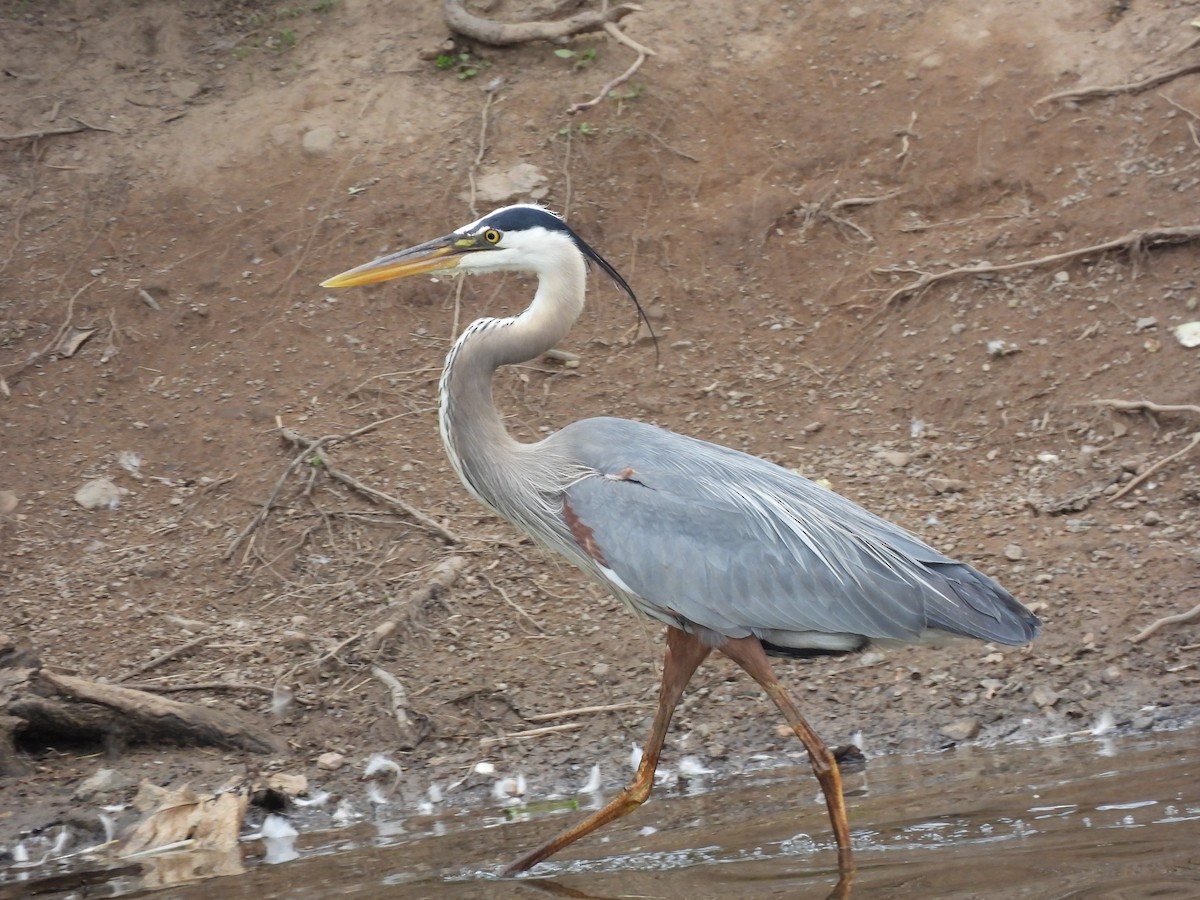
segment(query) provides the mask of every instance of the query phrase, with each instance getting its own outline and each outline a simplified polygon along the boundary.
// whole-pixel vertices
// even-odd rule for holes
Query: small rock
[[[0,490],[0,515],[7,515],[15,511],[19,503],[19,497],[14,491],[8,490]]]
[[[332,151],[337,140],[337,133],[331,126],[320,126],[306,132],[302,139],[302,151],[306,156],[315,157],[321,157],[329,155]]]
[[[1157,327],[1157,319],[1152,316],[1147,317],[1141,317],[1136,320],[1135,327],[1137,331],[1142,331],[1152,329]]]
[[[1161,514],[1155,511],[1147,511],[1142,518],[1142,522],[1144,525],[1151,526],[1161,525],[1163,522],[1163,518]]]
[[[1194,321],[1181,324],[1177,326],[1173,329],[1173,333],[1178,342],[1183,346],[1187,348],[1193,348],[1200,347],[1200,321]]]
[[[548,192],[548,179],[539,168],[529,163],[520,163],[503,172],[490,172],[477,179],[475,193],[477,199],[489,202],[501,202],[520,197],[526,197],[536,200],[545,197]]]
[[[978,718],[969,717],[956,720],[939,729],[939,733],[950,740],[958,742],[974,739],[981,731],[981,722]]]
[[[118,507],[123,496],[130,491],[116,485],[109,478],[99,478],[88,482],[78,489],[74,496],[75,501],[84,508],[89,510],[108,509],[114,509]]]
[[[824,423],[820,421],[813,421],[806,425],[803,430],[807,434],[814,434],[820,431],[824,428]]]
[[[1069,283],[1070,279],[1070,274],[1065,271],[1062,271],[1055,273],[1054,278],[1055,283],[1060,285]]]
[[[308,782],[306,776],[302,774],[286,773],[281,772],[269,775],[267,779],[267,786],[289,797],[302,796],[308,792]]]
[[[1122,672],[1120,668],[1114,665],[1110,665],[1100,674],[1100,680],[1105,684],[1111,684],[1118,683],[1122,678]]]
[[[316,764],[318,768],[328,771],[335,771],[343,766],[346,760],[343,754],[331,751],[321,754],[317,759]]]
[[[309,649],[312,645],[312,640],[310,636],[304,632],[293,630],[288,630],[283,632],[280,642],[286,648],[292,650],[301,651]]]
[[[1009,543],[1004,550],[1004,557],[1010,561],[1016,561],[1021,560],[1024,556],[1023,549],[1018,545],[1014,543]]]
[[[927,479],[926,484],[935,494],[953,493],[959,493],[967,491],[969,487],[967,482],[957,479],[934,476]]]
[[[1054,706],[1060,699],[1060,695],[1053,690],[1042,686],[1038,686],[1031,692],[1031,698],[1035,705],[1041,708],[1046,708]]]
[[[912,460],[912,454],[903,451],[887,450],[879,451],[879,457],[885,462],[898,468],[903,468],[909,465]]]
[[[101,768],[80,783],[73,793],[73,799],[84,801],[92,799],[98,795],[121,791],[133,786],[136,782],[133,778],[115,769],[109,768]]]
[[[202,86],[199,82],[188,79],[181,79],[170,82],[168,88],[171,94],[178,99],[185,102],[192,100],[202,92]]]
[[[988,355],[994,358],[999,358],[1015,354],[1021,352],[1021,347],[1014,343],[1002,339],[987,341],[986,348]]]

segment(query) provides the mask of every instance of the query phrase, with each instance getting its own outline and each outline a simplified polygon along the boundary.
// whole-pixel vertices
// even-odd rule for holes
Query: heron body
[[[918,642],[948,634],[1019,646],[1037,636],[1040,621],[999,585],[970,566],[948,558],[906,531],[823,487],[761,458],[640,422],[606,416],[576,421],[536,443],[519,443],[508,434],[491,395],[495,369],[535,358],[563,338],[583,309],[588,261],[599,264],[636,303],[633,292],[617,271],[556,216],[534,205],[504,207],[439,239],[367,263],[323,283],[334,288],[441,270],[460,272],[526,271],[537,275],[538,287],[530,307],[514,317],[478,319],[464,330],[447,357],[440,385],[440,429],[451,463],[470,493],[543,545],[571,560],[637,613],[668,625],[668,647],[658,714],[635,782],[607,807],[513,863],[509,871],[521,870],[641,803],[647,797],[671,713],[693,671],[713,648],[730,656],[762,684],[805,744],[824,790],[844,868],[850,861],[850,845],[836,764],[772,675],[765,655],[800,657],[859,650],[874,642]]]

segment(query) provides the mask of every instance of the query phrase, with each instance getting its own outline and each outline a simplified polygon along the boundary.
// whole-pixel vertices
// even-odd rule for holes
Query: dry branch
[[[116,681],[123,682],[152,670],[171,660],[175,659],[206,642],[210,638],[206,635],[201,635],[157,656],[120,677]]]
[[[118,741],[135,737],[140,742],[167,741],[211,745],[265,753],[280,753],[285,749],[283,743],[263,729],[249,725],[228,714],[202,706],[184,703],[127,687],[93,682],[79,677],[52,671],[42,666],[32,648],[0,635],[0,775],[18,773],[23,766],[15,751],[14,739],[19,732],[37,733],[45,738],[70,742]]]
[[[450,544],[462,543],[461,538],[419,510],[400,499],[373,488],[335,467],[323,453],[322,449],[332,443],[339,443],[345,438],[337,437],[326,437],[319,439],[310,439],[290,428],[281,428],[281,434],[286,440],[304,449],[302,456],[311,464],[315,462],[334,480],[352,488],[373,503],[381,503],[393,507],[434,533]]]
[[[960,267],[937,273],[923,273],[914,281],[892,291],[884,301],[886,307],[907,296],[918,294],[934,284],[967,276],[1031,269],[1076,259],[1093,254],[1119,250],[1126,251],[1133,255],[1155,247],[1189,242],[1200,238],[1200,225],[1188,225],[1151,228],[1132,232],[1122,237],[1101,243],[1029,260],[997,265],[989,264]],[[901,271],[911,272],[915,270],[894,267],[874,270],[876,274],[894,274]]]
[[[583,728],[583,723],[566,723],[557,725],[548,726],[495,736],[483,737],[480,742],[483,746],[505,742],[509,740],[517,740],[576,730]]]
[[[1148,626],[1131,639],[1133,644],[1141,643],[1162,628],[1169,625],[1185,623],[1200,618],[1200,604],[1187,612],[1168,616],[1159,619]]]
[[[1182,412],[1200,415],[1200,406],[1192,405],[1165,405],[1143,400],[1133,401],[1126,401],[1111,399],[1094,400],[1094,404],[1126,412],[1142,411],[1166,413],[1175,413]],[[1120,499],[1170,463],[1185,455],[1200,445],[1200,432],[1193,434],[1190,443],[1183,448],[1157,461],[1128,482],[1109,497],[1110,502]]]
[[[441,561],[434,569],[428,582],[401,601],[390,605],[386,620],[374,628],[366,638],[365,647],[368,652],[376,652],[407,623],[440,600],[441,596],[450,588],[467,565],[467,558],[460,556],[452,556]]]
[[[397,746],[402,750],[411,750],[417,747],[426,736],[409,717],[409,710],[407,692],[398,678],[378,665],[373,665],[370,670],[373,677],[385,685],[389,691],[391,708],[399,730],[399,734]]]
[[[620,42],[634,49],[637,55],[633,63],[623,72],[605,84],[591,100],[573,104],[568,108],[567,113],[571,115],[595,106],[607,98],[614,89],[628,80],[637,72],[648,56],[654,55],[653,51],[627,37],[613,23],[606,23],[605,30]]]
[[[0,141],[36,140],[46,137],[70,134],[86,131],[103,131],[111,133],[118,133],[113,129],[105,128],[89,124],[77,118],[73,118],[75,125],[49,129],[34,130],[9,134],[0,134]]]
[[[585,11],[565,19],[548,22],[500,23],[471,14],[465,8],[461,0],[443,0],[443,17],[446,25],[451,31],[487,45],[498,46],[507,46],[539,40],[553,41],[583,33],[600,30],[608,23],[616,23],[631,13],[640,11],[639,7],[628,4],[617,5],[602,11]]]
[[[1200,71],[1200,63],[1193,63],[1151,76],[1135,82],[1105,86],[1092,85],[1056,92],[1038,99],[1032,106],[1036,107],[1045,103],[1070,100],[1074,101],[1095,99],[1122,94],[1133,94],[1142,92],[1180,77]]]

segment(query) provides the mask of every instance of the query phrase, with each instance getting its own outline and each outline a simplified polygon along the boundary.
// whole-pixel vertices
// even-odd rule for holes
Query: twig
[[[402,500],[372,487],[335,467],[323,456],[319,456],[321,464],[329,477],[352,488],[373,502],[389,505],[436,534],[448,544],[454,545],[463,543],[463,539],[424,513]]]
[[[510,740],[538,737],[543,735],[577,730],[583,728],[583,723],[565,723],[558,725],[548,726],[495,736],[482,738],[480,742],[483,746],[504,742]]]
[[[407,693],[403,685],[398,678],[378,665],[372,665],[370,671],[372,676],[384,684],[389,690],[391,707],[400,732],[399,743],[400,748],[409,749],[416,747],[422,737],[408,716],[408,704]]]
[[[1097,244],[1034,259],[998,265],[991,264],[960,267],[937,273],[922,273],[918,279],[891,292],[884,301],[884,306],[890,306],[901,298],[919,293],[936,283],[966,276],[1029,269],[1079,258],[1088,255],[1116,250],[1126,250],[1132,254],[1142,250],[1162,245],[1183,243],[1200,238],[1200,225],[1153,228],[1131,232],[1123,237]],[[878,274],[893,274],[900,271],[915,271],[910,269],[884,268],[873,270]]]
[[[634,709],[646,708],[646,704],[639,702],[628,702],[615,704],[591,706],[563,710],[550,713],[528,715],[524,717],[528,722],[541,722],[564,718],[571,718],[576,716]]]
[[[504,588],[496,584],[484,573],[483,578],[493,590],[497,592],[508,605],[531,623],[538,632],[544,633],[544,629],[539,622],[518,604],[510,598]]]
[[[14,141],[30,139],[40,139],[45,137],[63,135],[92,130],[113,133],[120,133],[112,129],[91,125],[77,118],[71,117],[77,124],[73,126],[66,126],[58,128],[28,131],[5,135],[0,133],[0,141]]]
[[[1167,465],[1196,448],[1200,443],[1200,432],[1196,432],[1186,447],[1160,460],[1152,465],[1125,484],[1109,497],[1110,502],[1116,501],[1137,487]]]
[[[286,481],[299,466],[316,458],[332,477],[360,491],[375,501],[391,504],[422,525],[432,530],[449,543],[461,543],[461,539],[423,513],[400,500],[378,491],[335,469],[330,470],[329,462],[320,452],[326,447],[347,441],[367,433],[394,419],[402,417],[406,413],[370,422],[344,435],[327,435],[314,440],[279,424],[280,434],[292,444],[304,448],[291,461],[277,480],[268,498],[253,518],[235,538],[226,551],[223,558],[229,560],[241,545],[261,526],[272,510]]]
[[[1193,63],[1148,77],[1136,82],[1106,86],[1089,86],[1061,91],[1045,96],[1034,102],[1033,108],[1045,103],[1066,100],[1090,100],[1125,93],[1139,93],[1177,78],[1200,71],[1200,63]]]
[[[467,558],[460,556],[452,556],[441,561],[433,570],[427,583],[412,593],[403,601],[391,605],[386,620],[372,630],[365,638],[365,649],[369,652],[378,651],[417,611],[439,599],[444,592],[455,582],[467,564]]]
[[[1200,605],[1198,605],[1187,612],[1167,616],[1159,619],[1148,626],[1131,639],[1131,643],[1137,644],[1142,642],[1165,626],[1184,623],[1200,618]]]
[[[1097,405],[1125,412],[1145,411],[1163,413],[1189,413],[1200,415],[1200,405],[1166,405],[1144,400],[1128,401],[1113,399],[1101,399],[1092,402]],[[1180,450],[1158,461],[1126,483],[1109,497],[1110,502],[1118,500],[1144,482],[1157,472],[1175,460],[1188,453],[1200,444],[1200,431],[1193,435],[1189,444]]]
[[[632,13],[640,11],[640,7],[628,4],[621,4],[599,12],[585,11],[561,20],[550,22],[501,23],[482,18],[467,12],[460,0],[443,0],[443,17],[446,25],[452,31],[482,43],[494,46],[506,46],[538,40],[551,41],[587,32],[599,30],[607,23],[617,22]]]
[[[123,684],[124,687],[152,693],[167,693],[201,691],[247,691],[269,695],[274,695],[276,689],[262,685],[238,682],[218,682],[202,682],[166,685],[150,683],[133,683]]]
[[[1111,408],[1120,411],[1126,412],[1143,411],[1165,413],[1191,413],[1200,416],[1200,405],[1164,405],[1145,400],[1127,401],[1115,399],[1100,399],[1093,401],[1094,405]]]
[[[913,111],[910,116],[910,120],[908,126],[900,131],[901,141],[901,146],[899,151],[895,154],[895,159],[901,162],[901,169],[907,162],[907,158],[910,148],[910,138],[917,136],[913,130],[918,116],[917,111]]]
[[[142,675],[164,664],[185,654],[209,640],[209,635],[200,635],[178,646],[155,657],[118,678],[117,681],[123,683],[136,676]]]
[[[647,58],[647,53],[639,51],[635,61],[622,73],[604,85],[597,94],[591,100],[573,104],[568,108],[567,113],[572,115],[595,106],[607,98],[610,92],[633,76]]]
[[[73,315],[74,303],[79,296],[98,279],[93,279],[75,291],[68,301],[66,313],[63,321],[48,344],[41,350],[29,357],[12,372],[7,374],[7,378],[14,379],[36,362],[54,351],[60,344],[71,328],[71,322]]]

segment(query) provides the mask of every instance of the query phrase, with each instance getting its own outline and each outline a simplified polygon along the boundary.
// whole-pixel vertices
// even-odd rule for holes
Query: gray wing
[[[969,566],[951,560],[908,533],[836,494],[765,460],[641,423],[601,417],[573,423],[552,438],[567,455],[589,472],[567,488],[563,504],[589,537],[589,554],[622,581],[658,619],[681,619],[731,637],[754,634],[780,646],[846,649],[861,643],[822,643],[820,635],[916,641],[930,629],[1012,644],[1025,643],[1037,633],[1039,622],[1001,587]]]

